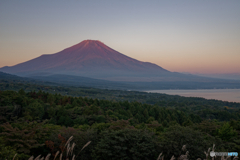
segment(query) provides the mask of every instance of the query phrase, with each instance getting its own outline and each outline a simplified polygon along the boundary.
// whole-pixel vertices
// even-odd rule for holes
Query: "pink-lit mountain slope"
[[[49,54],[41,56],[23,63],[18,64],[14,66],[1,68],[0,71],[18,75],[29,75],[39,73],[60,74],[64,74],[86,76],[97,78],[120,76],[138,76],[142,77],[150,75],[153,76],[157,76],[162,74],[166,74],[171,73],[166,70],[155,64],[147,62],[142,62],[135,59],[129,57],[114,50],[107,46],[103,43],[99,41],[91,40],[85,40],[80,43],[54,54]]]

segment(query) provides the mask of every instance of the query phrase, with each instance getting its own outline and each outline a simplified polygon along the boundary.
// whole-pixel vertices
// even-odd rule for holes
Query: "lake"
[[[147,91],[145,92],[158,93],[164,93],[170,95],[178,95],[186,97],[200,97],[208,99],[213,99],[225,101],[234,102],[240,102],[240,89],[203,89],[199,90],[153,90]]]

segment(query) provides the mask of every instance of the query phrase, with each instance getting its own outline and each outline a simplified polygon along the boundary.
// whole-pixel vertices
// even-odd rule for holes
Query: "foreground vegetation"
[[[131,91],[98,89],[85,87],[72,87],[50,83],[21,79],[11,78],[0,79],[0,160],[11,159],[16,155],[15,160],[27,159],[31,157],[39,157],[47,156],[52,160],[60,150],[56,159],[60,159],[60,153],[62,153],[62,159],[66,158],[71,152],[71,156],[75,155],[74,159],[146,159],[167,159],[171,159],[172,156],[186,158],[186,152],[181,149],[183,145],[186,145],[188,152],[187,159],[207,158],[205,152],[212,144],[216,144],[215,151],[234,152],[240,153],[240,103],[233,103],[214,100],[208,100],[201,98],[189,98],[162,94]],[[65,145],[70,136],[73,136],[73,141],[69,143],[69,147]],[[82,147],[88,144],[83,151]],[[70,147],[74,146],[70,152]],[[160,157],[159,152],[163,152]]]
[[[178,157],[186,153],[181,150],[183,144],[187,146],[189,153],[188,159],[206,158],[204,151],[215,143],[216,145],[215,151],[234,152],[240,153],[240,116],[239,103],[232,103],[217,101],[210,101],[199,98],[185,98],[177,96],[171,96],[160,94],[150,94],[139,92],[113,91],[99,90],[106,95],[105,101],[101,96],[95,99],[91,98],[94,94],[88,91],[93,89],[86,88],[80,92],[87,94],[88,97],[82,97],[63,95],[57,93],[53,94],[39,90],[38,92],[32,91],[27,93],[22,89],[18,91],[0,91],[0,157],[3,159],[12,159],[15,154],[18,153],[15,159],[27,159],[31,156],[46,155],[51,152],[51,157],[54,157],[58,150],[64,152],[64,145],[69,137],[74,136],[73,140],[76,145],[72,155],[76,155],[75,159],[157,159],[161,151],[165,159],[169,159],[173,156]],[[121,95],[119,94],[112,99],[108,94],[117,92],[124,93]],[[81,151],[81,147],[91,140],[91,144]]]

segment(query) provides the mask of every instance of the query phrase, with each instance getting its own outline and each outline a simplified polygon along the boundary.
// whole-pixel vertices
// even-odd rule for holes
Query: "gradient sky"
[[[175,0],[167,1],[153,0],[149,1],[145,0],[73,0],[41,0],[37,1],[29,0],[0,0],[0,67],[14,65],[37,57],[43,54],[53,54],[82,41],[88,39],[97,40],[101,41],[110,47],[126,55],[141,61],[146,61],[154,63],[168,70],[178,72],[203,73],[240,73],[240,0]]]

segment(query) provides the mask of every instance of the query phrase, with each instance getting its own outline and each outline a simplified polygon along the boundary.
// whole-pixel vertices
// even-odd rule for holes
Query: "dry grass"
[[[73,153],[74,147],[77,145],[74,143],[72,143],[72,146],[70,143],[73,138],[73,136],[71,136],[66,143],[64,149],[66,148],[66,155],[64,159],[63,157],[64,153],[61,153],[59,157],[59,160],[75,160],[76,156]],[[182,151],[186,151],[185,154],[178,157],[177,160],[189,160],[189,153],[186,148],[186,145],[183,145],[182,150]],[[203,160],[207,160],[211,159],[214,160],[216,157],[217,156],[210,158],[210,152],[215,150],[215,144],[213,144],[212,151],[210,147],[207,152],[205,150],[204,153],[207,159],[203,159]],[[27,160],[49,160],[51,156],[50,152],[45,158],[40,155],[38,156],[34,159],[34,156],[32,156]],[[164,156],[163,156],[161,152],[156,160],[164,160]],[[91,143],[91,141],[89,141],[83,146],[79,153]],[[222,156],[221,159],[222,160],[229,160],[231,158],[230,156],[226,157]],[[57,158],[60,152],[61,151],[57,151],[55,155],[54,160]],[[175,160],[174,154],[170,160]],[[234,157],[233,160],[237,160],[238,158],[239,157]],[[13,160],[14,160],[17,155],[16,153],[13,158]],[[202,160],[201,158],[196,159],[198,160]]]
[[[185,154],[178,157],[177,160],[190,160],[188,159],[189,157],[189,153],[186,148],[186,145],[183,145],[182,150],[187,152]],[[206,159],[202,159],[205,160],[210,160],[211,158],[209,158],[210,156],[210,152],[213,151],[214,153],[215,145],[216,144],[213,144],[212,151],[210,147],[207,152],[205,150],[204,153],[206,155]],[[162,153],[160,153],[157,159],[158,160],[164,160],[164,156],[162,156]],[[231,157],[230,156],[226,157],[222,156],[221,159],[222,160],[230,160]],[[175,160],[175,159],[174,155],[173,155],[170,160]],[[233,159],[233,160],[237,160],[238,158],[236,155]],[[215,156],[213,157],[212,157],[212,160],[216,159],[216,156]],[[201,160],[201,158],[196,159],[199,160]]]
[[[64,147],[64,150],[66,147],[66,153],[64,154],[65,153],[61,153],[59,157],[59,160],[75,160],[76,156],[73,153],[74,147],[77,145],[74,143],[70,144],[72,143],[70,143],[73,138],[73,136],[71,136],[66,143]],[[35,158],[33,157],[35,156],[31,156],[28,160],[49,160],[51,156],[50,152],[46,157],[43,156],[42,158],[41,155],[40,155]],[[80,151],[80,152],[85,148],[92,142],[90,141],[88,142],[84,145]],[[54,160],[56,160],[60,152],[61,151],[57,151],[55,155]],[[14,160],[17,155],[16,153],[15,156],[14,155],[13,159]],[[65,154],[65,158],[64,157]]]

